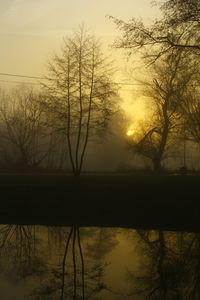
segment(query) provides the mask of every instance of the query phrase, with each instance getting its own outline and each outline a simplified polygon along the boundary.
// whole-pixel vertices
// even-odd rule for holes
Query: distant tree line
[[[29,168],[36,169],[42,166],[48,168],[58,168],[66,159],[66,151],[63,146],[64,140],[60,133],[55,132],[50,124],[50,116],[45,111],[42,104],[43,95],[35,90],[23,86],[9,92],[1,92],[0,113],[0,158],[1,168],[15,168],[20,170]]]

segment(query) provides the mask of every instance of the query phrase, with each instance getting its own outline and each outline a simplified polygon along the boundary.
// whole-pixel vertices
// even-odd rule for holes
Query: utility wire
[[[23,78],[36,79],[45,80],[49,80],[49,79],[45,77],[33,76],[24,75],[9,73],[4,73],[0,72],[0,76],[9,76]],[[132,83],[118,82],[114,82],[114,83],[119,85],[134,86],[145,86],[145,84],[141,83]],[[186,85],[196,86],[200,86],[195,84],[194,85],[190,84],[189,84]],[[33,84],[41,84],[39,83],[30,83]],[[3,82],[1,79],[0,82]],[[29,82],[24,82],[23,83],[27,83]],[[18,83],[18,82],[16,82],[14,83]],[[22,83],[22,82],[19,82],[20,83]]]
[[[36,76],[32,76],[24,75],[9,73],[2,73],[1,71],[0,75],[3,76],[8,76],[24,78],[37,79],[44,80],[48,80],[48,78]],[[123,85],[131,85],[129,86],[136,85],[142,85],[144,84],[136,83],[127,83],[119,82],[115,82],[116,84]]]
[[[43,77],[33,76],[23,75],[8,73],[0,73],[1,76],[6,76],[21,77],[25,78],[38,79],[43,79],[43,80],[47,78]]]
[[[23,84],[36,85],[40,85],[40,83],[33,82],[23,81],[18,81],[4,80],[0,80],[0,82],[7,83],[20,84],[18,83]]]
[[[42,84],[40,82],[36,82],[22,81],[5,80],[0,80],[0,84],[1,82],[3,83],[18,84],[34,85],[37,85],[38,86]],[[122,90],[129,91],[133,91],[133,89],[122,88]]]

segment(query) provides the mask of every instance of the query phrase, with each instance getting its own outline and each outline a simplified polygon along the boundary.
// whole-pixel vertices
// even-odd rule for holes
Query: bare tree
[[[183,96],[191,79],[193,74],[193,70],[187,71],[186,64],[187,61],[181,52],[174,52],[173,54],[167,55],[160,61],[151,66],[153,80],[143,83],[145,87],[145,94],[152,103],[153,110],[153,114],[143,135],[139,141],[130,141],[133,148],[136,152],[152,160],[154,172],[161,172],[162,168],[162,161],[170,145],[173,136],[176,132],[177,126],[180,125],[181,120],[180,111],[180,107]]]
[[[200,26],[200,1],[198,0],[187,0],[183,1],[179,0],[168,0],[162,4],[161,9],[166,13],[165,15],[165,19],[168,24],[172,26],[177,26],[184,23],[191,22],[198,27]]]
[[[187,90],[182,100],[180,109],[183,117],[183,125],[185,133],[186,136],[188,140],[191,140],[198,144],[200,144],[200,96],[199,83],[199,79],[193,81],[191,85],[187,87]]]
[[[61,56],[55,55],[49,64],[49,75],[47,78],[50,82],[45,86],[49,95],[44,104],[47,110],[53,112],[54,116],[54,126],[58,131],[62,131],[67,136],[67,145],[72,169],[75,176],[79,176],[81,172],[86,151],[89,139],[92,135],[96,134],[98,130],[107,128],[109,118],[115,106],[116,96],[116,88],[111,80],[113,71],[111,65],[103,54],[99,43],[94,37],[87,33],[82,26],[71,36],[64,39],[64,43]]]
[[[115,46],[117,47],[127,49],[129,54],[134,50],[143,49],[148,47],[148,57],[154,61],[166,53],[168,53],[175,49],[183,49],[198,56],[200,53],[200,47],[199,43],[200,37],[200,0],[187,0],[183,1],[179,0],[167,0],[160,6],[163,16],[160,20],[156,20],[151,26],[145,26],[143,22],[135,19],[134,18],[127,22],[111,17],[122,33],[122,38],[116,41]]]
[[[3,152],[7,153],[10,151],[9,146],[14,148],[15,156],[14,160],[21,167],[37,167],[47,156],[55,146],[55,144],[50,144],[48,135],[51,129],[44,126],[45,120],[47,117],[42,109],[40,102],[41,95],[32,90],[21,87],[13,91],[9,94],[2,93],[1,98],[0,112],[1,124],[1,148],[3,148]],[[8,161],[12,162],[12,154],[6,156]]]

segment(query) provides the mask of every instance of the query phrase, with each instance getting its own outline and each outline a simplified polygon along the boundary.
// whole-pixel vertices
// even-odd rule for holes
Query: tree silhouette
[[[160,6],[163,16],[160,20],[156,20],[151,26],[145,26],[143,22],[132,18],[128,23],[121,20],[111,17],[122,33],[122,38],[117,40],[116,39],[115,47],[123,48],[127,50],[130,55],[132,50],[147,49],[148,47],[148,55],[145,51],[145,55],[149,57],[152,62],[156,60],[165,54],[177,49],[182,49],[195,55],[197,59],[200,53],[200,47],[199,43],[200,33],[200,17],[199,19],[200,11],[200,0],[188,0],[184,1],[178,0],[167,0]]]
[[[67,144],[71,166],[75,176],[79,176],[81,172],[88,142],[91,136],[97,134],[98,130],[107,128],[110,115],[115,108],[116,96],[117,98],[116,89],[111,79],[113,73],[111,64],[103,55],[99,42],[92,36],[86,32],[83,26],[80,26],[78,30],[73,33],[72,37],[68,37],[64,39],[64,43],[61,56],[55,55],[49,64],[49,75],[47,78],[49,82],[45,87],[49,96],[44,103],[45,108],[54,113],[54,125],[58,131],[62,131],[67,136]]]
[[[34,167],[38,167],[45,160],[56,145],[57,140],[53,143],[49,139],[49,133],[51,136],[51,128],[45,126],[45,121],[47,117],[40,103],[41,101],[41,95],[33,90],[22,87],[14,90],[8,94],[2,92],[1,96],[0,111],[1,129],[0,127],[1,143],[1,151],[6,154],[6,159],[10,165],[13,159],[18,166],[23,168]],[[15,154],[15,158],[12,157],[12,148]]]
[[[150,117],[151,118],[146,127],[141,138],[137,142],[129,138],[130,147],[132,147],[135,152],[149,158],[152,162],[154,171],[158,173],[162,171],[162,160],[167,156],[167,151],[171,146],[174,141],[174,137],[177,133],[177,129],[181,122],[182,117],[181,114],[181,104],[187,88],[187,85],[191,82],[193,74],[193,68],[188,66],[188,59],[186,59],[184,53],[177,51],[169,55],[166,55],[159,61],[150,66],[151,78],[153,78],[141,83],[144,85],[144,95],[148,97],[148,100],[151,104],[151,108],[153,112]]]
[[[129,294],[127,298],[128,299],[134,295],[142,294],[145,300],[182,300],[199,299],[199,234],[194,233],[176,232],[166,232],[158,230],[136,230],[139,238],[138,243],[138,250],[142,256],[142,263],[139,274],[133,274],[129,270],[129,277],[131,281],[134,281],[132,290]]]

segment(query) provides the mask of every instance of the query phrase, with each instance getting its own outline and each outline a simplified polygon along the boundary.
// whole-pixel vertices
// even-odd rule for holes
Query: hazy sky
[[[152,0],[103,0],[99,1],[95,0],[0,0],[0,42],[1,46],[0,55],[0,72],[40,76],[45,73],[47,58],[51,55],[53,51],[58,49],[62,43],[62,38],[68,34],[80,24],[84,23],[95,35],[100,37],[106,44],[111,44],[114,38],[118,33],[115,26],[112,21],[105,17],[111,15],[124,20],[128,20],[134,17],[142,18],[147,22],[158,15],[158,8],[151,5]],[[6,77],[0,76],[0,80],[22,80],[16,78]]]

